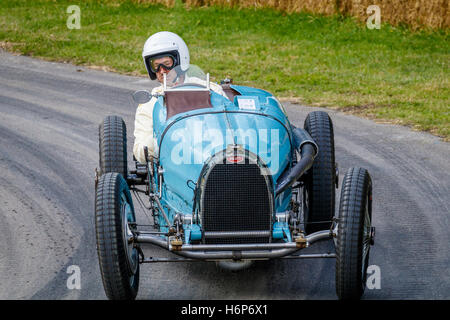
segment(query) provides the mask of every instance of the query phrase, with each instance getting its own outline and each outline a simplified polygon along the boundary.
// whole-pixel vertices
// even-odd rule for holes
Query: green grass
[[[217,81],[228,76],[233,78],[235,83],[263,88],[278,96],[308,104],[340,109],[379,120],[408,125],[450,139],[450,120],[449,77],[450,54],[448,30],[412,32],[407,29],[383,25],[380,30],[371,30],[350,18],[316,16],[305,14],[285,14],[271,10],[238,10],[214,7],[185,9],[181,4],[172,9],[158,5],[138,4],[128,1],[79,1],[81,12],[81,30],[71,30],[66,27],[67,14],[66,9],[73,1],[0,1],[0,41],[7,50],[52,60],[65,61],[83,65],[102,66],[121,73],[146,75],[140,54],[146,38],[154,32],[166,30],[179,34],[189,45],[192,63],[199,65]]]

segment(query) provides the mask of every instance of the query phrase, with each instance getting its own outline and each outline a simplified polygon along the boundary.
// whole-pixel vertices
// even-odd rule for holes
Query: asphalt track
[[[113,114],[123,117],[127,125],[129,156],[132,148],[135,107],[129,98],[132,91],[156,85],[144,78],[130,77],[58,63],[45,62],[0,51],[0,299],[105,299],[96,252],[94,222],[94,168],[98,166],[98,125],[105,116]],[[381,289],[366,290],[363,299],[450,299],[450,204],[450,145],[427,133],[415,132],[405,127],[378,123],[327,109],[334,123],[336,151],[336,159],[339,164],[341,181],[348,167],[359,166],[367,168],[372,176],[374,188],[373,224],[377,227],[376,242],[372,249],[369,264],[379,266],[381,273]],[[138,299],[336,299],[334,259],[322,260],[281,260],[256,262],[250,269],[235,273],[221,270],[214,263],[202,262],[142,265]],[[285,103],[290,120],[301,127],[308,112],[318,109]],[[81,273],[81,289],[67,289],[68,269],[71,265],[79,266]],[[327,251],[334,247],[330,241],[308,248],[309,252]],[[145,250],[150,257],[167,256],[166,251],[150,248]],[[138,210],[138,220],[145,222],[146,216]]]

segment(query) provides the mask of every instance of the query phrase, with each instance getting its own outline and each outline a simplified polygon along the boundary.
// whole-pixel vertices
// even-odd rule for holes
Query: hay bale
[[[185,5],[189,7],[198,6],[209,6],[213,5],[226,7],[249,8],[271,8],[285,12],[291,13],[296,12],[306,12],[330,15],[337,13],[344,15],[357,17],[361,21],[366,21],[368,17],[366,11],[368,6],[377,4],[380,8],[382,22],[387,22],[393,25],[406,24],[412,28],[417,29],[426,27],[435,29],[439,28],[444,29],[450,27],[450,0],[398,0],[394,1],[390,0],[184,0]],[[174,2],[174,0],[139,0],[145,2],[153,2],[157,3]]]

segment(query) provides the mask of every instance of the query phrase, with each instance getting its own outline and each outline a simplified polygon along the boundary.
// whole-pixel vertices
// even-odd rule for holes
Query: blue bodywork
[[[194,188],[206,161],[216,153],[227,148],[228,144],[237,144],[257,155],[270,171],[273,186],[275,186],[278,178],[286,168],[291,167],[295,158],[295,148],[291,125],[282,106],[274,96],[267,91],[243,86],[231,85],[231,88],[240,93],[231,101],[223,96],[211,90],[210,95],[212,108],[203,108],[177,114],[166,120],[166,109],[164,105],[164,97],[159,97],[155,105],[153,114],[154,134],[158,142],[158,147],[156,154],[158,163],[154,163],[155,171],[159,165],[163,170],[163,181],[160,187],[158,177],[154,177],[156,186],[161,190],[161,203],[170,221],[173,221],[176,214],[187,215],[193,215]],[[193,223],[183,224],[184,230],[185,243],[201,239],[201,226],[194,216]],[[291,192],[290,188],[274,199],[274,214],[287,212],[290,208]],[[274,215],[273,238],[291,241],[287,222],[278,222]],[[156,218],[162,232],[167,232],[168,227],[161,217]],[[243,102],[250,102],[251,108],[242,108]],[[189,89],[189,85],[184,88]]]

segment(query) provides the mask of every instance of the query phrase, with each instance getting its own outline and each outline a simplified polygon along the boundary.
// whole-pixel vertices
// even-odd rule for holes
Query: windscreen
[[[190,64],[187,70],[183,71],[180,66],[178,66],[170,70],[166,75],[166,87],[169,89],[181,88],[190,85],[201,88],[207,88],[207,76],[200,67]]]

